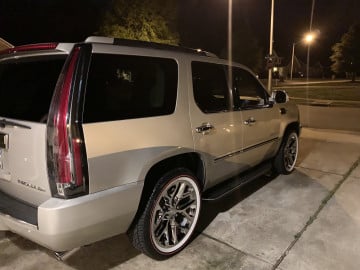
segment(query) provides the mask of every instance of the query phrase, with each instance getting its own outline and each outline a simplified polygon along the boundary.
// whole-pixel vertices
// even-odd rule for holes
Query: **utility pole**
[[[271,14],[270,31],[270,37],[269,54],[269,60],[270,58],[270,61],[273,56],[273,34],[274,16],[274,0],[272,0],[271,9]],[[272,66],[268,71],[268,91],[272,92]]]

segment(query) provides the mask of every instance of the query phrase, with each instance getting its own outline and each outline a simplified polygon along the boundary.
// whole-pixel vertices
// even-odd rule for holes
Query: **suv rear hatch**
[[[29,205],[38,206],[52,195],[48,174],[47,163],[47,121],[50,105],[55,87],[62,69],[67,58],[69,51],[73,45],[69,44],[60,49],[56,44],[38,44],[29,46],[16,47],[0,54],[0,191]],[[6,212],[6,209],[2,209],[0,204],[0,211]]]

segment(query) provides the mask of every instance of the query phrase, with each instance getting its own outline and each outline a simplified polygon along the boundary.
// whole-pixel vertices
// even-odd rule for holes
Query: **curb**
[[[290,97],[290,100],[294,101],[296,104],[301,105],[315,106],[326,107],[356,107],[360,108],[360,101],[337,100],[330,100],[310,99],[306,99],[302,98]]]
[[[353,143],[360,144],[360,132],[346,131],[341,130],[325,129],[319,129],[306,127],[302,127],[300,138],[309,139],[315,139],[322,140],[327,142],[344,143],[344,142],[349,143]]]

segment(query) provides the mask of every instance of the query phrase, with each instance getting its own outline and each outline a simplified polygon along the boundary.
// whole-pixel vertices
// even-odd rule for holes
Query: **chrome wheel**
[[[294,168],[296,163],[298,152],[298,137],[296,133],[294,132],[288,136],[284,149],[284,164],[286,171],[291,172]]]
[[[177,251],[182,248],[189,239],[194,230],[199,216],[201,200],[199,189],[196,181],[188,175],[175,177],[165,185],[154,203],[150,219],[150,224],[151,240],[155,248],[161,253],[166,254],[170,254]]]

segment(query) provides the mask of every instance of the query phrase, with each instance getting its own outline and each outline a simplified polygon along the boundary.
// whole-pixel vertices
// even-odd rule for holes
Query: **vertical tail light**
[[[65,198],[70,198],[79,196],[88,193],[87,162],[81,123],[78,118],[79,103],[78,98],[80,84],[76,83],[77,72],[79,74],[80,57],[81,51],[80,47],[75,47],[69,57],[63,69],[56,86],[49,113],[47,127],[47,152],[48,172],[51,183],[52,191],[54,196]]]

